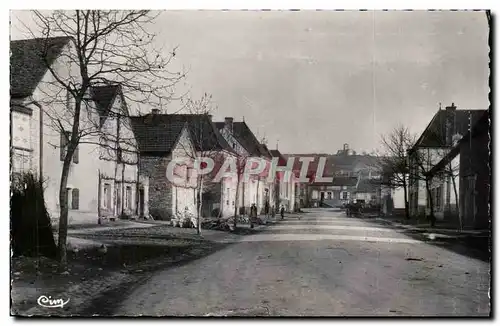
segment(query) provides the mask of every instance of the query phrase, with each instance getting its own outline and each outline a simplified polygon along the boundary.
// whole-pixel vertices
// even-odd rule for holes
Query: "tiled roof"
[[[230,152],[234,152],[227,143],[211,121],[209,116],[205,115],[185,114],[147,114],[149,115],[138,117],[132,117],[132,124],[135,136],[139,144],[140,152],[170,153],[175,144],[179,134],[184,126],[187,126],[192,140],[197,151],[213,151],[226,150]]]
[[[486,110],[469,110],[455,109],[454,111],[440,110],[436,113],[417,141],[417,147],[442,147],[447,145],[445,140],[446,126],[446,122],[448,115],[454,113],[454,117],[451,118],[455,125],[455,133],[460,133],[463,137],[468,131],[470,122],[474,125],[479,120]]]
[[[52,38],[40,38],[10,41],[10,48],[11,52],[10,61],[10,93],[12,97],[24,97],[32,95],[37,86],[48,70],[47,65],[51,65],[60,54],[62,50],[70,41],[71,37],[54,37]]]
[[[310,184],[314,186],[343,186],[352,187],[356,186],[357,182],[357,178],[355,177],[343,177],[339,176],[333,177],[333,181],[331,182],[318,182],[314,180],[314,176],[313,175],[311,180],[310,178]]]
[[[265,155],[265,151],[262,146],[248,126],[245,122],[233,122],[233,135],[238,141],[246,150],[250,155],[260,157]]]
[[[337,172],[343,171],[347,172],[351,172],[366,168],[377,169],[378,166],[377,161],[377,157],[366,155],[353,155],[337,154],[333,155],[323,154],[283,154],[286,160],[289,157],[295,157],[294,170],[301,170],[302,162],[298,159],[301,157],[311,157],[315,159],[309,163],[308,170],[308,176],[316,173],[319,163],[320,157],[325,157],[326,159],[323,176],[335,176]]]
[[[101,117],[100,123],[102,127],[102,125],[109,114],[112,105],[116,97],[120,92],[120,85],[105,85],[101,86],[95,86],[91,88],[90,93],[91,91],[92,100],[96,103],[96,107],[100,117]]]
[[[265,144],[260,144],[260,148],[261,156],[265,158],[271,159],[272,157],[272,156],[269,150]]]
[[[380,181],[375,179],[368,179],[362,178],[364,179],[360,179],[358,184],[357,185],[356,192],[365,193],[369,193],[376,192],[380,187]]]
[[[269,151],[272,157],[276,157],[279,158],[278,163],[281,166],[285,166],[287,163],[287,159],[278,151],[280,150],[271,150]]]

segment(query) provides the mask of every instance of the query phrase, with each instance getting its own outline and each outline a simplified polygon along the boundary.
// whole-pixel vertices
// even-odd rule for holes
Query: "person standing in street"
[[[283,204],[281,204],[280,211],[281,219],[284,219],[285,208]]]
[[[251,225],[250,225],[253,230],[254,227],[254,223],[256,222],[257,218],[257,208],[255,204],[253,204],[251,205],[250,214],[250,221]]]

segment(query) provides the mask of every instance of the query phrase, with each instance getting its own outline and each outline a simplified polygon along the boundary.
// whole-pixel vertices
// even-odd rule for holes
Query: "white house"
[[[474,123],[484,114],[485,110],[458,110],[452,102],[452,105],[438,111],[432,119],[417,141],[414,147],[408,152],[410,170],[409,195],[410,215],[430,215],[430,202],[425,180],[433,169],[443,158],[447,156],[451,149],[455,139],[460,139],[462,135],[466,134]],[[434,178],[429,184],[433,207],[434,215],[437,220],[444,220],[448,217],[445,216],[446,207],[454,207],[456,203],[455,197],[452,193],[452,181],[450,173],[442,178]],[[448,167],[449,173],[458,168],[459,157],[451,162],[451,167]],[[455,176],[455,184],[458,185],[459,183]]]
[[[13,173],[31,171],[43,178],[45,185],[44,194],[48,212],[53,220],[57,220],[59,215],[59,190],[62,168],[67,142],[67,133],[71,131],[74,106],[70,94],[59,86],[54,75],[64,80],[73,80],[74,84],[79,81],[78,67],[67,59],[73,48],[72,38],[66,37],[46,38],[11,41],[11,91],[11,155]],[[136,213],[137,191],[141,186],[138,178],[136,156],[133,150],[134,140],[130,133],[126,131],[128,122],[125,117],[119,121],[113,117],[113,112],[126,112],[127,108],[120,87],[115,85],[103,92],[101,86],[92,87],[81,109],[80,122],[80,130],[81,140],[74,154],[69,173],[67,186],[68,190],[69,223],[96,223],[99,216],[115,216],[125,213],[132,216]],[[121,139],[124,134],[128,145],[124,145]],[[102,142],[103,138],[111,142],[106,145]],[[127,157],[127,164],[118,158]],[[105,147],[109,155],[102,155]],[[106,100],[105,105],[98,100]],[[50,72],[46,63],[52,68]]]
[[[261,160],[265,166],[264,171],[259,175],[250,176],[248,180],[243,179],[239,205],[244,208],[239,211],[248,213],[249,209],[252,204],[256,205],[259,213],[264,213],[264,209],[267,201],[270,209],[275,204],[274,187],[274,180],[269,183],[267,174],[269,171],[272,157],[265,145],[261,144],[257,139],[251,130],[245,122],[234,122],[232,117],[226,117],[224,122],[217,122],[216,126],[226,140],[239,156],[241,161],[250,162],[253,160]]]

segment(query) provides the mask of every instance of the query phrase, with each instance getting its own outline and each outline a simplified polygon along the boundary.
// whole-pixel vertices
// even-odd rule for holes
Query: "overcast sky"
[[[189,68],[188,83],[195,97],[205,92],[211,93],[218,107],[213,120],[221,120],[228,115],[238,121],[245,120],[259,137],[266,136],[272,149],[279,140],[279,149],[284,153],[334,153],[345,143],[358,152],[369,151],[379,146],[380,134],[388,132],[399,123],[410,126],[414,132],[421,132],[438,109],[440,101],[445,106],[454,102],[459,108],[488,109],[488,97],[488,28],[485,12],[359,12],[307,11],[293,12],[223,11],[169,11],[161,14],[154,28],[158,35],[158,46],[178,46],[176,62]],[[12,12],[12,39],[22,38],[22,28],[17,19],[28,21],[30,16],[24,13]]]

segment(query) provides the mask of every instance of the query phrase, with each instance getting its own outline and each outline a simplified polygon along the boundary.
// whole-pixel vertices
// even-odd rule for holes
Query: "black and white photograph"
[[[9,32],[10,116],[9,120],[10,270],[10,314],[14,317],[264,317],[492,317],[492,169],[493,10],[353,10],[236,10],[112,9],[10,10]]]

